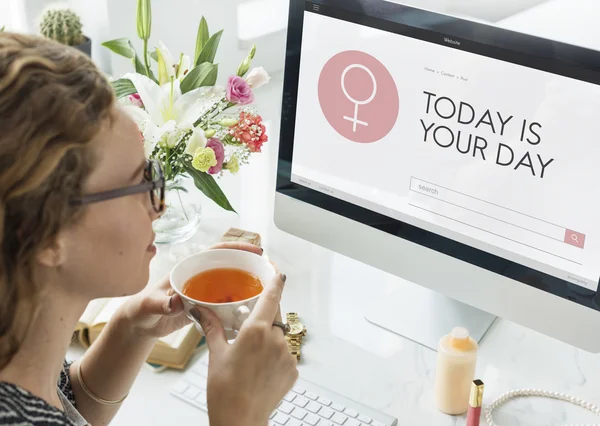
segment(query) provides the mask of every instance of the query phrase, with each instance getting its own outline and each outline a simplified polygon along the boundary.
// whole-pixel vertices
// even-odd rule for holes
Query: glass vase
[[[192,187],[190,192],[189,190],[188,179],[178,177],[173,180],[166,182],[165,193],[166,208],[164,214],[153,223],[153,228],[156,234],[155,244],[174,244],[183,242],[191,238],[196,232],[200,224],[202,212],[201,199],[200,193]]]

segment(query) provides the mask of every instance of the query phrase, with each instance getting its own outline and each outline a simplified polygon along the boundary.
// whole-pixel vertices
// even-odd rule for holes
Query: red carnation
[[[238,124],[230,130],[230,133],[236,142],[240,142],[246,145],[251,152],[260,152],[263,144],[268,141],[268,137],[266,133],[266,129],[263,123],[260,115],[241,111]]]

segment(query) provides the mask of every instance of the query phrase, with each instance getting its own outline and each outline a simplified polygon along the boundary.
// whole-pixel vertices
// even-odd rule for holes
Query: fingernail
[[[280,274],[280,279],[283,280],[281,281],[285,283],[287,278],[285,274]]]
[[[264,249],[262,248],[260,248],[261,252],[261,256],[264,252]]]
[[[175,296],[171,296],[169,299],[168,306],[169,311],[173,310],[172,309],[172,305],[173,297]]]
[[[201,315],[198,309],[194,308],[191,308],[189,312],[192,317],[198,322],[200,322],[201,318]]]

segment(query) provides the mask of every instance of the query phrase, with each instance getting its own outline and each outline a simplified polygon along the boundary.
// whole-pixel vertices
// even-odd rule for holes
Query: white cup
[[[195,300],[183,294],[183,289],[187,281],[194,276],[207,270],[219,268],[234,268],[246,271],[258,277],[264,287],[274,278],[276,271],[273,265],[262,256],[246,251],[230,249],[216,249],[203,251],[185,258],[176,265],[171,272],[170,277],[171,286],[176,293],[180,295],[184,305],[184,314],[195,322],[189,311],[194,307],[199,306],[207,308],[214,312],[221,322],[226,331],[229,338],[236,335],[243,323],[247,319],[257,302],[260,294],[245,300],[227,303],[211,303]],[[200,325],[196,323],[197,328],[203,335],[204,333]]]

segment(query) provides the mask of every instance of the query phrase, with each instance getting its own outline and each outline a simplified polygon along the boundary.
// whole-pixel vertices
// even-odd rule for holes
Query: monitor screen
[[[600,85],[600,73],[585,64],[600,60],[599,53],[422,10],[379,1],[349,2],[302,2],[300,37],[288,40],[288,61],[284,91],[290,104],[284,114],[282,137],[292,141],[290,150],[279,154],[290,165],[277,190],[455,257],[597,309],[592,300],[597,293],[600,276],[600,226],[594,182],[600,182],[600,147],[595,138],[600,132]]]

